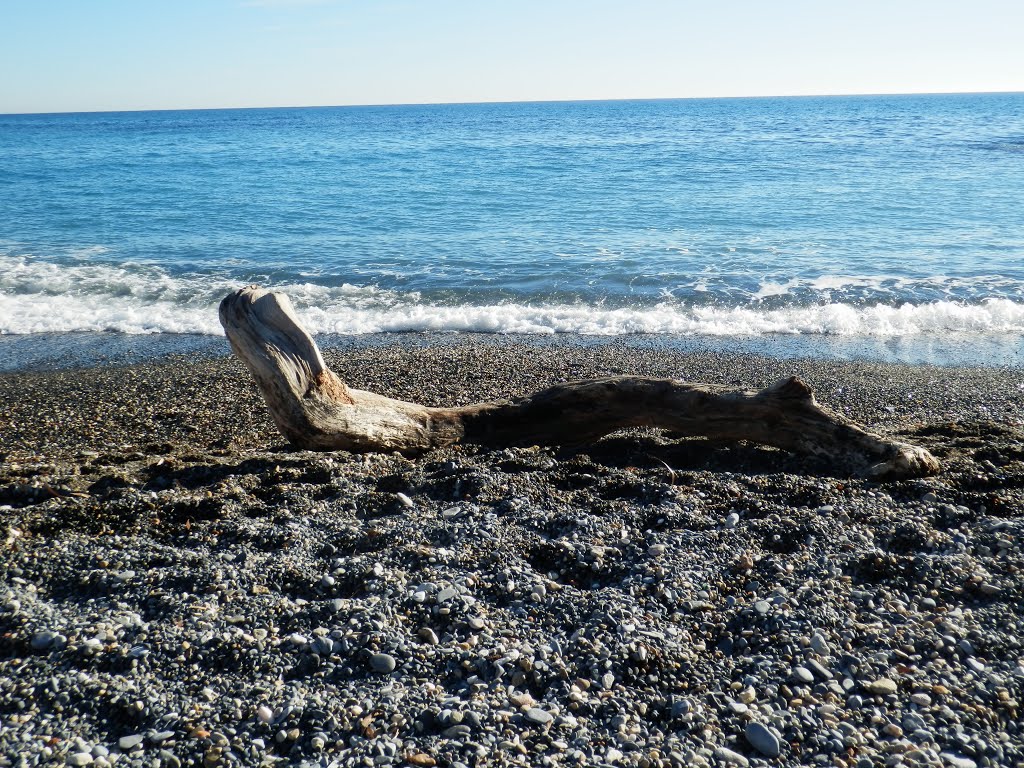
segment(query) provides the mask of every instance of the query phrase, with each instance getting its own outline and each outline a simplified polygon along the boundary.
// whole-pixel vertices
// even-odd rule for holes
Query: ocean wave
[[[725,336],[753,336],[769,334],[889,337],[1024,333],[1024,303],[1005,298],[892,303],[832,301],[834,288],[866,279],[819,277],[813,299],[777,306],[755,299],[729,305],[668,297],[647,305],[611,306],[600,303],[564,303],[536,300],[489,302],[466,297],[459,304],[418,293],[347,284],[332,286],[309,282],[282,283],[270,286],[289,295],[305,325],[313,332],[347,335],[386,332],[469,332],[537,334],[574,333],[592,335],[657,334]],[[221,335],[217,311],[219,299],[243,283],[229,275],[171,275],[160,267],[142,264],[54,263],[23,257],[0,257],[0,334],[21,334],[104,331],[134,334],[156,333]],[[763,296],[779,297],[789,291],[766,286]]]
[[[992,334],[1024,333],[1024,304],[998,298],[970,305],[953,302],[936,302],[920,305],[854,307],[845,303],[767,310],[749,307],[692,307],[668,302],[649,307],[612,309],[583,305],[536,305],[507,303],[486,305],[445,305],[388,300],[378,305],[357,293],[349,303],[336,291],[330,303],[311,305],[300,291],[281,288],[292,297],[302,322],[314,333],[351,334],[428,331],[541,334],[570,333],[593,335],[660,334],[731,336],[781,334],[896,337],[920,335],[935,336],[953,333]],[[25,334],[85,331],[108,331],[126,333],[221,334],[216,301],[204,306],[184,305],[166,301],[139,302],[132,297],[110,295],[98,303],[94,297],[45,295],[15,296],[0,294],[0,334]]]

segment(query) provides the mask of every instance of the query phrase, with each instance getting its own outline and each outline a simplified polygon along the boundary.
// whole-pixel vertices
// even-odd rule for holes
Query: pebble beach
[[[537,344],[466,335],[410,344],[394,341],[324,351],[327,361],[351,386],[437,406],[520,396],[561,381],[618,374],[664,376],[758,388],[795,373],[813,386],[820,401],[874,430],[928,447],[946,466],[939,476],[881,484],[853,477],[818,460],[751,445],[722,444],[642,430],[616,433],[582,449],[455,446],[420,456],[295,453],[277,433],[246,369],[233,357],[177,356],[146,364],[0,375],[0,765],[151,766],[638,766],[1024,766],[1024,376],[1016,369],[935,367],[811,360],[563,341]]]

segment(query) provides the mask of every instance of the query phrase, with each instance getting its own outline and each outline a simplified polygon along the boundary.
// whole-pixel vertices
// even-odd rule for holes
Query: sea
[[[358,338],[421,340],[469,334],[637,344],[896,362],[1024,367],[1024,94],[994,94],[653,100],[0,115],[0,371],[134,361],[180,351],[227,351],[216,313],[220,298],[237,287],[256,283],[288,294],[302,320],[325,345]]]

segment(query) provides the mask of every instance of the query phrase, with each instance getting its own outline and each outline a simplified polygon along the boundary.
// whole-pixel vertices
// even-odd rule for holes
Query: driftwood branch
[[[311,450],[388,451],[419,452],[461,441],[491,445],[580,444],[624,428],[644,426],[668,429],[682,435],[758,443],[826,458],[845,470],[873,477],[914,477],[939,472],[940,464],[927,450],[875,435],[815,402],[811,388],[794,376],[762,391],[737,390],[715,385],[642,377],[616,377],[561,384],[522,399],[449,408],[429,407],[351,388],[326,366],[317,345],[297,320],[287,297],[251,286],[228,295],[220,305],[220,318],[232,347],[253,374],[280,431],[295,447]]]

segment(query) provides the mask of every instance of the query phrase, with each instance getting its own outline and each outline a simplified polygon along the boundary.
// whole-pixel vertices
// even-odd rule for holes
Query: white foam
[[[1000,334],[1024,332],[1024,305],[1000,298],[969,306],[953,302],[937,302],[921,305],[855,307],[844,303],[768,310],[751,307],[693,307],[667,302],[651,307],[611,309],[584,305],[536,306],[512,304],[449,307],[425,304],[399,304],[384,308],[366,307],[347,311],[342,307],[308,307],[301,312],[306,323],[317,332],[345,334],[397,331],[462,331],[542,334],[563,332],[596,335],[651,333],[724,336],[778,334],[901,336],[958,333]]]
[[[743,306],[697,305],[669,297],[654,305],[619,308],[589,304],[500,303],[448,305],[430,301],[419,294],[350,285],[331,287],[308,282],[273,286],[289,295],[305,324],[315,333],[353,334],[412,331],[617,335],[636,333],[727,336],[789,334],[888,337],[1024,333],[1024,303],[1001,297],[967,301],[942,300],[898,305],[831,302],[768,308],[756,299]],[[193,275],[175,278],[156,266],[83,263],[62,266],[32,258],[0,256],[0,334],[23,334],[83,331],[112,331],[131,333],[221,334],[217,313],[218,300],[240,283],[226,276]],[[781,296],[789,290],[788,284],[764,285],[763,296]],[[828,288],[862,278],[821,278]]]

